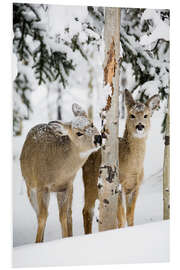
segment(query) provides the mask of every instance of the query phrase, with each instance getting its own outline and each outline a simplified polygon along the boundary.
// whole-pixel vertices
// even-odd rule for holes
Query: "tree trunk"
[[[121,103],[121,119],[124,119],[125,117],[125,95],[124,90],[125,92],[127,80],[126,77],[122,77],[121,82],[122,87],[121,96],[122,94]]]
[[[46,84],[47,90],[47,97],[46,95],[47,102],[47,106],[48,120],[52,120],[52,115],[51,106],[49,101],[50,91],[50,84],[48,83]]]
[[[91,120],[93,120],[93,107],[92,103],[93,91],[93,82],[92,84],[93,80],[93,70],[92,66],[89,70],[89,77],[88,90],[89,88],[88,95],[89,106],[88,109],[88,118]],[[92,55],[91,56],[92,58]]]
[[[165,140],[164,160],[163,173],[163,204],[164,202],[163,217],[165,219],[169,219],[170,217],[170,114],[169,106],[170,108],[170,100],[168,100],[168,109],[166,121],[166,125]]]
[[[101,113],[102,125],[102,136],[105,140],[106,144],[102,148],[102,162],[100,167],[98,183],[99,181],[101,183],[101,187],[99,190],[99,198],[100,202],[99,213],[99,231],[109,230],[117,228],[117,201],[118,197],[119,175],[119,155],[118,138],[119,116],[119,65],[118,65],[120,46],[120,8],[105,8],[105,22],[104,35],[105,49],[104,72],[104,91],[107,91],[106,95],[107,99],[106,104]]]
[[[62,91],[60,87],[58,87],[58,91],[57,106],[57,118],[58,120],[62,120],[61,104],[62,95]]]

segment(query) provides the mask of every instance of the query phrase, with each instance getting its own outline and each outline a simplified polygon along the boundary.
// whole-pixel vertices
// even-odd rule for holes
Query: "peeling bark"
[[[114,166],[114,171],[111,166],[106,165],[102,167],[99,168],[103,169],[107,169],[106,176],[107,174],[106,181],[109,181],[107,182],[112,183],[114,179],[117,174],[116,166],[115,168]],[[102,174],[102,170],[101,169],[100,174]]]
[[[117,64],[115,56],[115,45],[114,38],[113,36],[112,41],[110,47],[110,49],[107,53],[108,57],[107,64],[104,69],[104,83],[105,85],[109,84],[111,87],[112,91],[111,95],[113,95],[114,91],[113,82],[113,77],[115,76],[115,72],[116,70]],[[107,101],[106,108],[105,106],[104,111],[109,111],[109,110],[111,107],[111,102],[112,98],[109,94]]]
[[[115,74],[115,71],[117,64],[115,56],[115,45],[114,38],[113,36],[112,41],[110,46],[110,50],[107,52],[108,56],[107,64],[104,69],[104,80],[105,84],[108,84],[108,82],[110,86],[113,86],[113,84],[112,80]],[[113,92],[112,93],[113,95]]]
[[[111,87],[110,94],[107,95],[107,100],[106,104],[102,110],[101,114],[102,124],[102,136],[104,141],[105,139],[105,144],[102,148],[102,161],[99,174],[98,192],[99,196],[100,203],[99,214],[99,231],[109,230],[117,228],[117,212],[118,192],[114,192],[118,190],[119,180],[119,155],[118,151],[119,149],[118,145],[119,101],[119,68],[117,64],[118,63],[120,46],[120,8],[105,8],[105,27],[104,32],[105,50],[104,73],[104,86],[108,85]]]
[[[109,201],[106,199],[105,199],[102,201],[106,204],[109,204]]]

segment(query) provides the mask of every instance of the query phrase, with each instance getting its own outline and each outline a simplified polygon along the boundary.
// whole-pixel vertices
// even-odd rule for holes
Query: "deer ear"
[[[62,131],[64,135],[69,135],[69,131],[70,131],[72,127],[72,123],[70,122],[65,122],[65,123],[61,121],[60,122],[62,123],[60,123]]]
[[[150,109],[153,114],[154,110],[158,109],[159,107],[160,102],[160,98],[159,95],[155,95],[153,96],[147,100],[146,104]]]
[[[72,105],[72,110],[75,116],[82,116],[87,117],[86,113],[81,107],[81,106],[75,103]]]
[[[68,135],[70,130],[71,130],[72,125],[71,122],[63,122],[59,120],[55,120],[57,121],[52,121],[47,124],[50,125],[52,128],[55,134],[57,135],[59,134]]]
[[[125,92],[125,103],[128,108],[134,105],[135,103],[134,99],[133,98],[131,93],[126,89]]]

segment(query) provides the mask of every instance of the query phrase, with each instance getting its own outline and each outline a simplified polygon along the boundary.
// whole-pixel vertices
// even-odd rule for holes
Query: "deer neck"
[[[88,153],[89,152],[91,151],[87,151],[87,153],[86,153],[82,152],[81,153],[77,145],[76,147],[76,143],[75,145],[74,142],[71,141],[71,148],[69,152],[69,155],[70,163],[74,165],[73,166],[77,168],[81,168],[87,159],[90,154],[91,153]]]
[[[125,139],[128,144],[129,148],[131,154],[133,154],[137,156],[137,158],[139,158],[143,160],[144,160],[146,144],[147,135],[141,138],[133,136],[133,134],[129,132],[128,131],[127,126],[124,132],[123,138]]]

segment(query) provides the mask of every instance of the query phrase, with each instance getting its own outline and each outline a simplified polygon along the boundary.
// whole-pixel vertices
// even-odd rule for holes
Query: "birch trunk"
[[[93,90],[93,83],[92,85],[93,77],[93,70],[92,66],[89,70],[89,77],[88,90],[89,88],[88,95],[89,104],[88,111],[88,118],[91,120],[93,120],[93,108],[92,104]]]
[[[99,209],[99,231],[109,230],[117,228],[117,201],[118,197],[119,175],[119,156],[118,137],[119,115],[119,68],[118,64],[120,47],[120,8],[105,8],[105,23],[104,34],[105,50],[104,73],[104,91],[107,91],[107,101],[105,106],[102,110],[101,114],[102,122],[102,137],[105,138],[105,144],[102,148],[102,162],[100,167],[99,176],[98,182],[101,182],[101,189],[99,189],[99,198],[100,202]]]
[[[163,208],[164,206],[163,213],[163,218],[165,219],[169,219],[170,217],[170,114],[169,108],[170,106],[170,100],[168,100],[168,109],[166,121],[166,125],[165,144],[164,156],[163,175],[163,204],[164,202]]]
[[[58,120],[62,120],[62,116],[61,105],[62,95],[62,91],[60,87],[59,86],[57,91],[58,91],[57,106],[57,118]]]

